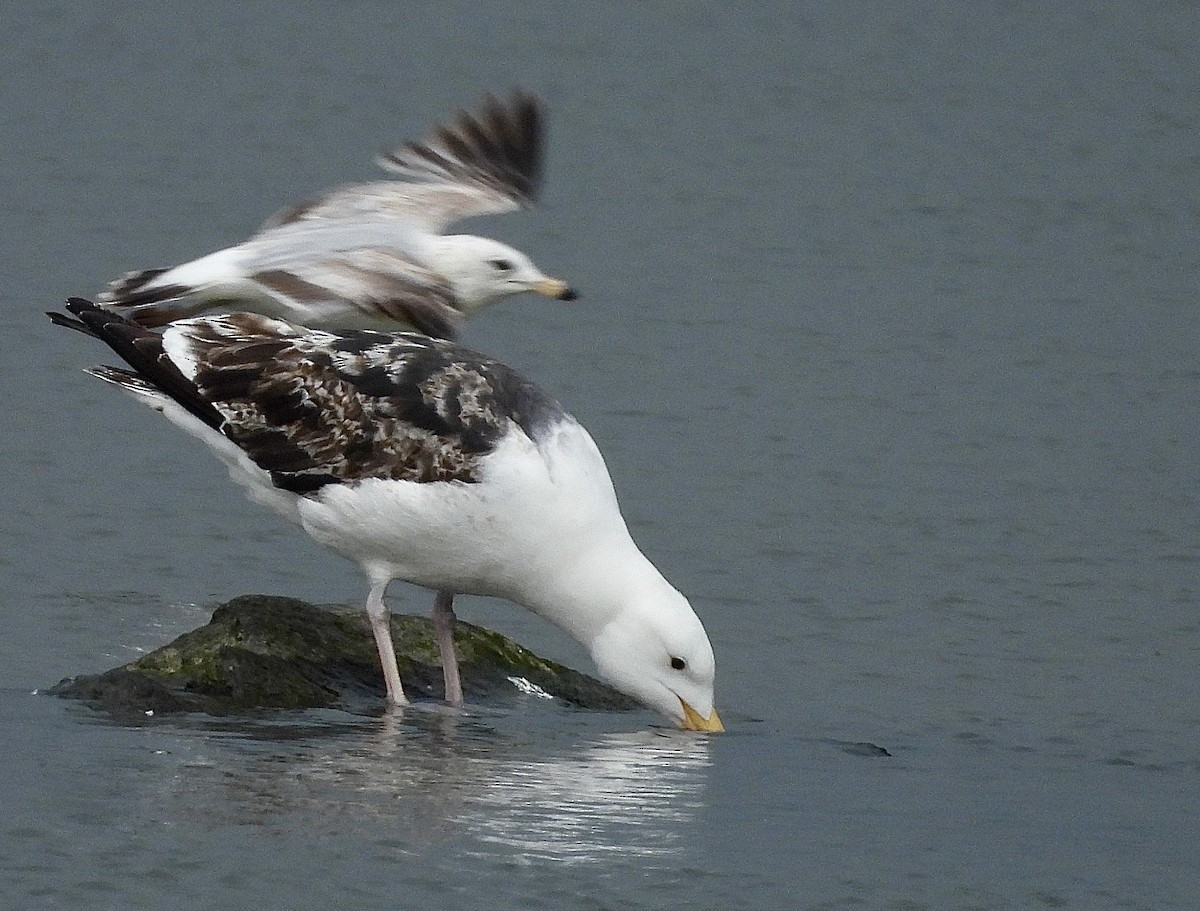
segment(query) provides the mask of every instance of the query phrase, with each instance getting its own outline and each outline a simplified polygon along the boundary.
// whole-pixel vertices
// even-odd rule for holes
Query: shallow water
[[[210,12],[47,3],[10,13],[0,55],[9,101],[0,111],[6,153],[1,450],[9,475],[0,624],[0,890],[12,907],[167,908],[1191,908],[1198,892],[1197,591],[1197,130],[1200,112],[1195,10],[1189,5],[937,6],[911,13],[880,4],[736,14],[711,7],[440,7],[416,20],[402,7],[357,4],[321,14],[269,3]],[[350,603],[366,595],[357,571],[241,499],[212,459],[171,427],[78,371],[100,355],[81,337],[52,330],[40,313],[131,268],[170,264],[240,239],[275,208],[339,181],[370,178],[373,152],[492,90],[520,83],[545,95],[552,113],[547,190],[538,210],[469,228],[513,242],[584,293],[577,305],[518,298],[471,324],[465,341],[527,371],[583,420],[604,450],[636,538],[703,616],[717,652],[724,736],[700,740],[664,729],[652,714],[573,713],[542,701],[457,715],[427,705],[395,718],[320,713],[219,723],[197,718],[118,727],[37,692],[65,675],[110,668],[205,621],[212,603],[253,590]],[[462,614],[587,671],[587,658],[545,623],[503,603],[463,598]],[[396,609],[427,610],[427,595],[395,585]]]

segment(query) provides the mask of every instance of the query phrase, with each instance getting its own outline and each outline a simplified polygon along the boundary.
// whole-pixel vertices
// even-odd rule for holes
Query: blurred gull
[[[577,294],[561,280],[546,276],[523,252],[489,238],[442,233],[450,224],[469,217],[505,213],[532,205],[541,186],[545,111],[536,96],[516,90],[507,101],[488,94],[477,113],[460,112],[452,122],[436,127],[425,140],[399,145],[376,160],[382,167],[410,180],[389,180],[344,186],[275,214],[247,241],[171,268],[132,272],[115,281],[97,298],[105,307],[142,326],[157,327],[204,312],[236,310],[258,312],[314,328],[399,330],[412,329],[438,338],[454,338],[465,319],[503,297],[530,291],[561,300],[574,300]]]

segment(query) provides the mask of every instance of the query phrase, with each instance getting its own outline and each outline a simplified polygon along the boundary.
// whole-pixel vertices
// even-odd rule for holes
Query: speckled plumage
[[[512,422],[531,434],[537,423],[563,415],[559,406],[504,364],[440,341],[413,334],[387,335],[364,331],[335,334],[306,330],[253,314],[237,314],[192,322],[179,332],[196,364],[194,382],[201,395],[223,415],[222,431],[241,447],[285,489],[305,491],[327,483],[372,479],[475,482],[479,458],[491,451]]]
[[[510,367],[454,344],[411,333],[386,334],[360,330],[337,334],[307,329],[256,314],[242,313],[195,319],[173,325],[162,335],[133,326],[115,315],[73,304],[82,320],[101,337],[122,339],[122,354],[143,377],[172,394],[235,443],[283,489],[303,493],[328,484],[368,479],[475,482],[479,462],[514,424],[532,438],[543,425],[567,418],[557,403]]]

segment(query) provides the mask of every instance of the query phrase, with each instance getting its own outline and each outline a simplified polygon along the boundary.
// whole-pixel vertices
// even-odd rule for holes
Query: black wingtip
[[[95,326],[83,318],[84,314],[98,310],[103,312],[103,308],[84,298],[72,297],[67,300],[66,305],[68,310],[78,318],[73,318],[59,311],[45,311],[52,324],[77,331],[94,338],[99,338],[100,334]]]
[[[465,174],[470,180],[485,183],[522,205],[533,204],[539,194],[543,178],[543,148],[545,141],[545,107],[536,94],[517,88],[506,97],[487,92],[476,110],[460,110],[452,117],[432,128],[424,139],[406,142],[378,156],[376,160],[382,166],[406,176],[435,176],[452,180]]]
[[[219,412],[203,397],[194,383],[185,376],[163,351],[162,335],[143,327],[85,298],[73,297],[66,302],[66,309],[79,319],[75,320],[61,314],[48,313],[53,323],[82,331],[104,342],[128,364],[140,380],[173,399],[195,416],[215,429],[220,429],[223,419]],[[107,375],[100,378],[112,381]]]
[[[99,319],[98,315],[109,313],[93,301],[80,297],[69,297],[66,302],[66,309],[95,331],[94,323]]]
[[[79,319],[75,321],[61,315],[49,314],[53,323],[78,329],[82,326],[82,331],[106,341],[114,334],[122,334],[132,336],[147,335],[148,331],[122,316],[90,300],[79,297],[70,297],[66,303],[66,309]]]
[[[69,297],[66,302],[66,306],[69,311],[77,316],[81,317],[86,312],[103,310],[99,305],[92,301],[81,297]]]
[[[70,317],[62,313],[54,311],[47,311],[46,314],[54,325],[63,327],[75,330],[94,338],[97,337],[95,332],[81,321]]]

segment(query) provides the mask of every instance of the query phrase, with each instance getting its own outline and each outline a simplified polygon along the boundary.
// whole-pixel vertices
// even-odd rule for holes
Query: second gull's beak
[[[550,278],[544,278],[534,285],[531,290],[548,297],[566,301],[576,300],[578,294],[561,280]]]

